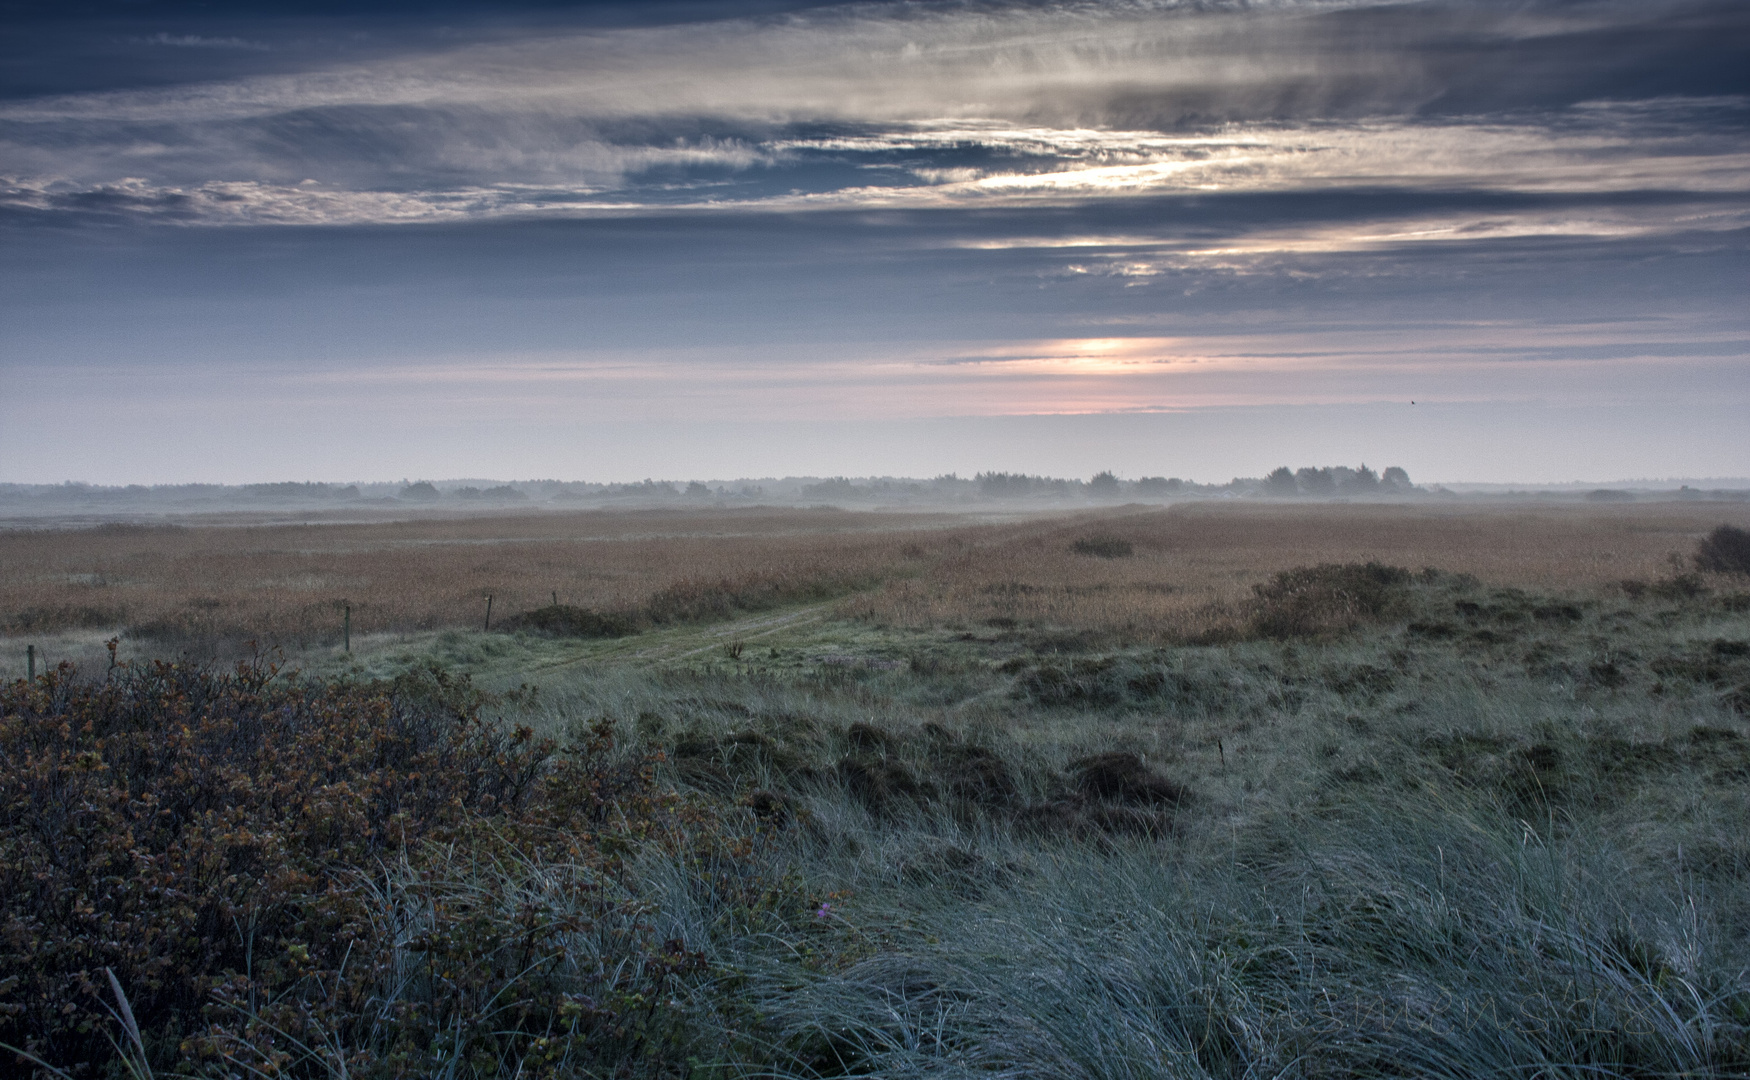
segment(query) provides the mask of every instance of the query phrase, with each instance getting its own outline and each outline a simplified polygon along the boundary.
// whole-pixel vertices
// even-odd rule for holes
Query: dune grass
[[[1434,571],[1404,569],[1350,536],[1333,558],[1237,577],[1218,634],[1127,633],[1097,604],[1024,619],[953,606],[911,623],[829,598],[750,640],[709,618],[621,638],[553,639],[540,627],[366,640],[357,656],[303,653],[306,674],[142,666],[9,684],[0,700],[0,835],[7,877],[0,1039],[71,1075],[683,1077],[1680,1077],[1750,1075],[1750,580],[1692,574],[1665,558],[1597,559],[1598,576],[1556,585],[1489,580],[1474,561]],[[1178,529],[1174,517],[1118,517],[981,527],[988,563],[912,555],[915,583],[1009,581],[1090,566],[1109,584],[1150,581],[1148,529]],[[1076,552],[1088,535],[1125,537],[1130,555]]]

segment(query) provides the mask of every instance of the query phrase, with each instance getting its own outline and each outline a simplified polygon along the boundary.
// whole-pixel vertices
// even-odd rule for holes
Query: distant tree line
[[[790,476],[732,480],[646,480],[615,483],[537,479],[509,482],[461,479],[348,483],[282,482],[238,485],[198,484],[105,486],[70,481],[58,484],[0,483],[0,513],[223,511],[278,506],[469,506],[481,509],[517,506],[724,506],[844,504],[948,506],[993,502],[1022,502],[1044,504],[1162,502],[1195,499],[1269,498],[1458,497],[1441,487],[1417,488],[1404,468],[1393,466],[1378,472],[1363,466],[1280,467],[1267,474],[1208,483],[1175,477],[1149,476],[1128,479],[1109,469],[1081,479],[988,470],[965,478],[952,472],[928,478],[885,476]],[[1648,498],[1750,502],[1750,488],[1599,488],[1565,485],[1493,492],[1488,498],[1555,498],[1607,503]]]
[[[1285,497],[1294,496],[1326,497],[1337,496],[1409,493],[1415,489],[1406,470],[1397,466],[1388,467],[1380,474],[1363,464],[1353,469],[1345,466],[1309,467],[1292,470],[1286,466],[1275,469],[1264,478],[1263,489],[1266,494]]]
[[[1017,473],[995,472],[978,473],[974,478],[979,495],[990,498],[1014,498],[1048,496],[1067,496],[1080,486],[1080,481]],[[1110,477],[1111,473],[1103,473],[1099,475]]]

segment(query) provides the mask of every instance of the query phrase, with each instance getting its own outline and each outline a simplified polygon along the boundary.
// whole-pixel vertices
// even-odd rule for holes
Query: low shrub
[[[1697,544],[1694,560],[1697,569],[1705,572],[1750,574],[1750,531],[1727,525],[1719,525]]]
[[[1036,705],[1053,708],[1146,709],[1182,716],[1220,714],[1249,715],[1263,703],[1256,688],[1234,672],[1128,656],[1079,659],[1066,663],[1050,662],[1023,668],[1016,685],[1016,694]]]
[[[140,671],[119,667],[106,682],[79,682],[70,668],[0,687],[0,1041],[78,1076],[103,1075],[115,1034],[108,971],[126,991],[151,1067],[242,1075],[569,1075],[602,1064],[633,1066],[670,1058],[685,1037],[675,989],[703,965],[693,948],[655,935],[628,864],[633,852],[663,851],[729,868],[749,850],[701,807],[655,788],[651,762],[616,754],[605,722],[572,749],[482,721],[465,686],[427,674],[398,689],[389,683],[306,685],[257,662],[228,671],[160,662]],[[718,872],[705,880],[732,888],[747,875]]]
[[[85,629],[116,626],[125,620],[125,609],[67,603],[53,606],[23,608],[0,615],[0,630],[13,633],[53,631],[69,628]]]
[[[586,638],[618,638],[638,633],[641,628],[640,621],[633,615],[621,612],[604,612],[564,604],[553,604],[508,617],[499,628],[509,631],[523,629],[555,637]]]
[[[1389,615],[1401,606],[1406,588],[1415,579],[1409,570],[1373,562],[1362,564],[1325,564],[1279,572],[1269,582],[1255,586],[1251,627],[1258,636],[1276,639],[1317,636],[1346,631],[1365,621]]]
[[[1109,534],[1097,534],[1076,540],[1072,545],[1072,550],[1079,555],[1110,559],[1130,556],[1134,554],[1133,544],[1128,540]]]

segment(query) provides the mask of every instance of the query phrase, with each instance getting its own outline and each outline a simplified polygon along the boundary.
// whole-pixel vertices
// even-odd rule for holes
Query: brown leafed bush
[[[434,674],[402,685],[302,685],[257,662],[228,672],[164,662],[139,671],[119,667],[105,683],[78,682],[69,668],[0,688],[0,1040],[77,1075],[100,1075],[113,1053],[108,968],[125,989],[154,1065],[253,1075],[325,1075],[341,1060],[350,1076],[431,1075],[443,1061],[462,1062],[456,1076],[646,1056],[662,1049],[664,987],[700,967],[699,957],[677,943],[656,941],[629,901],[623,861],[640,846],[688,843],[696,856],[733,864],[735,857],[703,810],[654,788],[650,763],[616,758],[605,725],[574,751],[481,721],[465,681]]]
[[[1697,569],[1706,572],[1750,574],[1750,531],[1728,525],[1719,525],[1698,543],[1694,559]]]

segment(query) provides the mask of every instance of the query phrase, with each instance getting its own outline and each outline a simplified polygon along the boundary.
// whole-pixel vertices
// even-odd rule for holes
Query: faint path
[[[824,620],[836,600],[773,614],[767,613],[728,622],[650,634],[642,634],[604,646],[584,647],[574,655],[531,666],[532,671],[546,672],[588,661],[613,659],[652,662],[675,661],[720,649],[731,642],[744,642],[766,638]]]

